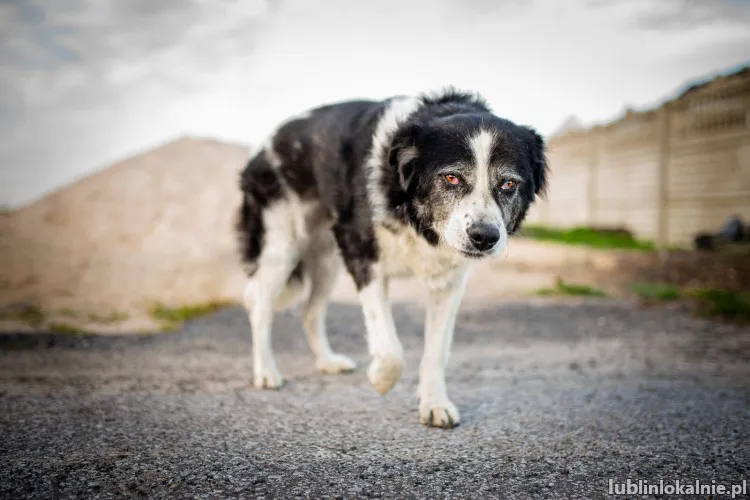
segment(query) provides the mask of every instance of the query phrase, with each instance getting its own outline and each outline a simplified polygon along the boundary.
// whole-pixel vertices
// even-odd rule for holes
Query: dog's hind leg
[[[326,321],[327,303],[338,274],[338,270],[340,265],[339,258],[336,254],[333,240],[329,242],[323,239],[319,243],[310,248],[308,255],[304,262],[305,273],[310,282],[309,296],[303,306],[302,315],[302,321],[308,343],[316,359],[316,366],[322,373],[338,373],[351,371],[357,366],[350,358],[333,352],[327,336]]]
[[[258,388],[276,389],[283,385],[283,379],[277,368],[272,350],[271,337],[271,332],[274,313],[285,293],[288,283],[297,264],[290,247],[289,249],[275,249],[261,256],[257,269],[245,288],[244,297],[245,306],[248,311],[251,326],[252,338],[254,385]]]

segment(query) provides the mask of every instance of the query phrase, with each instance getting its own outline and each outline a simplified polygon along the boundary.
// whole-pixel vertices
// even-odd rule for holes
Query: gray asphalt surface
[[[613,300],[565,304],[543,301],[500,304],[492,309],[465,311],[460,317],[449,373],[449,392],[462,413],[463,425],[451,430],[424,428],[417,423],[416,370],[421,348],[422,311],[416,306],[396,306],[395,314],[410,365],[407,374],[391,393],[382,398],[369,387],[364,371],[367,361],[361,314],[357,306],[333,305],[330,313],[332,344],[361,363],[355,374],[317,375],[294,310],[278,315],[274,340],[280,368],[290,382],[280,391],[257,391],[250,386],[250,338],[245,313],[236,307],[190,323],[177,333],[112,337],[49,335],[3,335],[0,340],[0,495],[5,498],[223,497],[346,498],[601,498],[607,495],[608,479],[696,480],[734,483],[750,477],[750,330],[710,323],[670,309],[643,309]]]

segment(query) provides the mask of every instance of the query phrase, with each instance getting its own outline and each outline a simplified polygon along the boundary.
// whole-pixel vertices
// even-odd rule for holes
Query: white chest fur
[[[411,228],[398,223],[388,224],[388,227],[380,226],[376,227],[376,234],[380,255],[379,260],[383,270],[391,277],[408,277],[413,276],[430,280],[452,275],[457,271],[468,266],[467,259],[454,250],[443,245],[433,246],[420,236]]]

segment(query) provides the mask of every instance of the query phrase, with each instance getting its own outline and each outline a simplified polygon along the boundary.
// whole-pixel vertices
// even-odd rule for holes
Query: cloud
[[[653,10],[640,12],[634,19],[635,26],[652,30],[674,30],[683,31],[711,24],[732,25],[747,29],[750,24],[750,10],[746,2],[719,0],[664,0],[654,4]]]
[[[341,0],[162,0],[103,1],[99,0],[0,0],[0,199],[0,203],[19,204],[133,152],[187,132],[249,143],[261,139],[278,121],[313,105],[355,97],[381,98],[394,94],[414,93],[450,84],[482,91],[499,114],[549,132],[572,112],[587,124],[612,118],[626,105],[647,106],[668,95],[687,80],[742,62],[750,50],[747,3],[680,0],[596,0],[546,1],[432,0],[352,2]]]
[[[190,131],[181,121],[194,98],[211,92],[227,52],[234,64],[251,54],[269,7],[265,2],[225,0],[215,2],[170,0],[155,2],[136,0],[125,2],[100,2],[96,0],[71,0],[52,2],[24,0],[0,4],[0,111],[0,203],[17,204],[147,146]]]

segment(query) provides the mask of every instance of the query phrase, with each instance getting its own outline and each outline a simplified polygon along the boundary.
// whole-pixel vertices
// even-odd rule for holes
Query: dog
[[[428,293],[424,350],[420,364],[418,390],[420,423],[445,429],[460,424],[459,412],[446,393],[445,373],[457,314],[467,278],[475,262],[500,255],[535,199],[545,188],[548,172],[543,138],[532,128],[495,116],[481,94],[450,89],[417,96],[397,96],[381,101],[360,100],[340,102],[319,107],[283,122],[250,159],[239,177],[243,198],[237,222],[242,257],[249,278],[243,296],[252,332],[254,386],[273,390],[283,385],[270,345],[274,312],[302,301],[301,320],[318,369],[326,374],[352,371],[356,365],[351,359],[332,350],[325,330],[327,302],[342,263],[355,283],[363,312],[371,363],[367,371],[369,382],[383,395],[400,379],[404,368],[403,351],[394,323],[387,294],[388,278],[411,276],[420,279]]]

